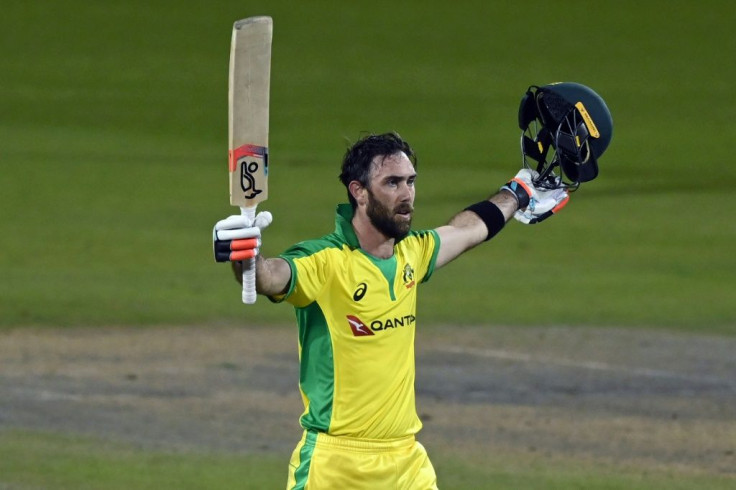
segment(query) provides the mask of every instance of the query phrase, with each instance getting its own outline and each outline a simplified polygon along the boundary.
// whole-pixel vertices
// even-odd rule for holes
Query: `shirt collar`
[[[349,246],[355,248],[360,248],[360,245],[352,225],[352,220],[354,213],[352,206],[349,204],[343,203],[345,204],[339,204],[336,209],[336,217],[335,221],[336,225],[335,232],[342,237]]]

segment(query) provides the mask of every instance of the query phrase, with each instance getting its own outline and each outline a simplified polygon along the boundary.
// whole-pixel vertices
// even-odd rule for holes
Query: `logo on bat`
[[[252,199],[263,191],[256,188],[256,183],[254,175],[257,171],[259,167],[258,162],[253,161],[249,162],[243,160],[240,165],[241,171],[241,178],[240,180],[242,189],[245,193],[245,199]]]
[[[256,173],[259,172],[260,164],[256,159],[262,159],[263,163],[263,172],[264,176],[268,177],[268,152],[267,148],[261,146],[246,144],[230,152],[230,171],[234,172],[238,166],[240,169],[240,186],[246,199],[252,199],[263,191],[257,188]]]

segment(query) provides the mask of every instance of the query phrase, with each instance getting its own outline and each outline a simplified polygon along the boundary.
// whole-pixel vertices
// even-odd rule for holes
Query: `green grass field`
[[[51,488],[61,490],[141,490],[248,489],[283,488],[286,462],[276,456],[257,454],[198,454],[142,450],[130,446],[91,439],[50,434],[12,432],[0,441],[0,488],[26,489]],[[685,490],[696,488],[723,490],[732,488],[733,480],[729,477],[636,468],[618,468],[578,461],[556,461],[554,466],[540,463],[530,456],[491,454],[492,460],[475,461],[459,460],[450,453],[439,453],[433,460],[443,489],[511,489],[588,490]]]
[[[211,229],[215,221],[235,212],[227,197],[227,71],[231,22],[246,16],[268,14],[275,20],[271,101],[271,197],[264,205],[276,218],[264,237],[264,254],[275,255],[294,242],[332,231],[334,205],[345,197],[336,175],[346,144],[366,132],[399,131],[420,154],[416,228],[436,227],[467,205],[488,195],[515,174],[521,162],[516,121],[519,101],[528,85],[573,80],[594,87],[609,103],[616,129],[597,181],[583,186],[560,216],[532,228],[512,223],[497,239],[474,250],[433,276],[420,299],[420,319],[425,323],[651,327],[736,335],[736,259],[731,142],[736,138],[736,96],[733,90],[736,11],[729,1],[669,2],[662,0],[588,3],[462,1],[442,4],[419,2],[164,1],[116,0],[101,2],[39,0],[3,6],[0,102],[0,327],[100,325],[279,324],[292,322],[292,309],[262,301],[246,309],[228,267],[212,261]],[[284,483],[252,480],[262,467],[277,468],[285,462],[249,455],[220,456],[148,453],[121,446],[106,446],[65,436],[5,433],[0,434],[0,488],[202,488],[188,482],[195,473],[208,488],[234,488],[234,482],[254,481],[253,489]],[[574,468],[465,465],[446,456],[436,464],[462,468],[460,477],[446,476],[445,488],[468,488],[467,481],[489,481],[487,488],[594,489],[727,488],[718,478],[612,470],[594,467]],[[26,461],[43,462],[31,471]]]
[[[296,6],[288,2],[211,3],[187,2],[37,2],[7,7],[1,27],[9,52],[0,62],[5,81],[0,98],[3,208],[0,304],[2,325],[123,324],[290,321],[292,312],[266,303],[244,311],[228,272],[210,260],[210,230],[214,221],[230,213],[226,187],[226,79],[230,24],[235,18],[268,12],[275,18],[271,131],[272,160],[270,208],[276,219],[265,240],[265,253],[275,254],[297,240],[331,231],[333,206],[345,196],[335,176],[345,144],[365,131],[399,130],[420,154],[417,227],[433,227],[497,187],[520,166],[515,118],[518,102],[528,84],[574,79],[594,87],[606,98],[615,119],[615,136],[597,181],[582,188],[560,218],[533,228],[512,225],[494,244],[483,246],[438,275],[423,295],[423,318],[429,322],[610,325],[649,325],[733,332],[735,315],[729,303],[736,261],[730,249],[736,230],[730,219],[730,182],[736,174],[729,162],[736,99],[729,87],[735,67],[722,58],[735,47],[730,27],[736,15],[727,2],[678,3],[663,21],[663,2],[626,2],[603,7],[570,1],[562,11],[540,1],[517,7],[475,1],[425,9],[413,2],[377,2],[370,10],[319,2]],[[545,304],[545,316],[527,308],[529,295]]]
[[[518,5],[466,1],[443,7],[414,2],[373,2],[371,8],[316,2],[294,5],[290,2],[40,2],[7,6],[0,25],[7,52],[0,61],[4,82],[0,95],[2,179],[0,324],[7,325],[262,323],[292,321],[290,308],[261,303],[245,310],[226,266],[212,263],[210,233],[214,221],[237,211],[228,205],[226,175],[227,65],[231,22],[239,17],[267,13],[275,18],[271,129],[271,197],[265,206],[276,218],[265,239],[264,252],[274,255],[296,241],[332,230],[334,204],[345,199],[336,175],[345,145],[367,131],[397,130],[414,144],[420,156],[416,227],[436,227],[464,206],[494,191],[520,166],[516,110],[526,86],[570,79],[591,85],[604,96],[614,115],[615,133],[597,181],[581,188],[561,217],[534,228],[513,224],[493,243],[480,247],[440,273],[425,289],[421,305],[423,322],[656,326],[733,333],[736,316],[729,300],[736,284],[731,187],[736,171],[729,163],[736,98],[730,87],[736,68],[723,57],[736,47],[731,28],[736,15],[728,2],[620,2],[609,6],[569,1],[563,10],[543,1]],[[544,316],[528,304],[544,303]]]

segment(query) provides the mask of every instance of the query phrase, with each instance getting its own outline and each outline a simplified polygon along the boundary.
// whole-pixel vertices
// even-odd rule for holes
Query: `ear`
[[[365,187],[357,180],[352,180],[348,186],[348,190],[352,196],[359,205],[363,205],[367,203],[367,191]]]

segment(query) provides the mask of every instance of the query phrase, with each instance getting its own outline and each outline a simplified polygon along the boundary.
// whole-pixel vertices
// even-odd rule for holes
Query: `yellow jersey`
[[[349,204],[342,204],[337,207],[336,231],[321,238],[298,243],[280,255],[291,267],[292,276],[287,293],[270,299],[277,302],[285,300],[294,306],[299,330],[300,388],[305,410],[299,421],[304,429],[339,436],[378,440],[401,438],[418,432],[422,426],[416,412],[414,384],[415,380],[414,345],[417,286],[429,279],[434,269],[439,247],[439,237],[435,231],[413,231],[395,244],[393,256],[386,259],[373,257],[361,249],[351,223],[354,212]]]

